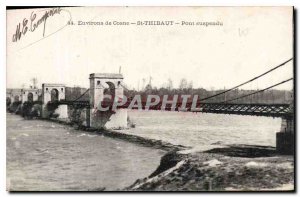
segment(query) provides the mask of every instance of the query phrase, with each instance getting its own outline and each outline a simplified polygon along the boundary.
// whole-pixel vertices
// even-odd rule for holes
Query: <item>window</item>
[[[100,81],[97,81],[97,85],[100,85]]]

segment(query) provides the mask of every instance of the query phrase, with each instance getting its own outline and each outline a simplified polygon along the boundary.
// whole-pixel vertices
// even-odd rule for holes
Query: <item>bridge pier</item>
[[[283,154],[291,155],[294,154],[294,150],[295,146],[294,141],[295,141],[294,130],[294,116],[290,115],[282,118],[281,128],[280,132],[277,132],[276,135],[276,149],[278,153]]]
[[[98,110],[100,105],[103,100],[104,102],[104,96],[108,94],[112,96],[112,99],[123,99],[123,88],[121,84],[123,80],[123,76],[120,74],[96,73],[92,73],[94,74],[90,74],[90,112],[89,121],[89,126],[93,128],[119,129],[123,128],[127,128],[127,109],[118,109],[115,111],[110,110],[106,111],[102,111]]]
[[[42,108],[42,117],[45,118],[50,118],[51,115],[56,114],[58,115],[58,119],[64,120],[68,119],[68,106],[66,105],[59,105],[54,111],[50,111],[47,106],[48,102],[53,102],[63,100],[65,100],[65,85],[61,84],[42,84],[42,103],[43,101]]]

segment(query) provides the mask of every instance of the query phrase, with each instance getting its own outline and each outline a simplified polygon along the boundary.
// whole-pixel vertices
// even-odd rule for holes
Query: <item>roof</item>
[[[27,88],[26,90],[25,88],[21,90],[23,91],[21,92],[32,91],[39,91],[39,89],[35,88],[36,89],[31,89]]]
[[[42,86],[45,87],[65,87],[65,84],[61,84],[49,83],[43,83]]]
[[[92,73],[91,75],[90,73],[90,78],[96,78],[111,79],[123,79],[123,75],[122,74],[114,73]]]

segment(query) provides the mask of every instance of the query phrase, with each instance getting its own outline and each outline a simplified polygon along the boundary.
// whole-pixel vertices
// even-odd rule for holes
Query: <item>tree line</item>
[[[130,89],[124,88],[124,95],[128,97],[128,98],[132,98],[136,95],[141,95],[142,100],[146,100],[148,95],[157,95],[163,98],[163,95],[168,95],[170,99],[175,95],[179,95],[179,99],[183,95],[191,95],[191,100],[194,95],[198,95],[199,100],[222,92],[227,89],[218,89],[216,90],[212,89],[208,90],[203,88],[194,88],[192,81],[188,82],[184,77],[180,82],[177,88],[173,87],[173,82],[170,78],[163,86],[158,88],[151,85],[151,81],[140,90]],[[279,103],[289,103],[293,102],[293,91],[283,90],[270,89],[262,92],[233,101],[235,103],[264,103],[268,104]],[[256,92],[258,89],[253,90],[239,89],[235,89],[224,94],[208,99],[202,102],[225,102],[230,100],[236,98],[249,94]],[[83,94],[87,89],[79,87],[67,87],[66,90],[66,100],[74,100]],[[87,93],[79,100],[89,100],[89,94]]]

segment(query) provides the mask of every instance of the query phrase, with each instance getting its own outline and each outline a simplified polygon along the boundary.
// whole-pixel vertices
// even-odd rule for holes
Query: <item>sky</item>
[[[118,73],[120,67],[124,78],[124,82],[129,88],[141,89],[143,85],[143,78],[147,83],[152,76],[152,85],[160,87],[166,84],[169,78],[173,81],[173,86],[178,87],[180,80],[185,77],[188,82],[192,81],[194,88],[218,89],[229,88],[248,80],[272,68],[293,57],[293,38],[292,7],[151,7],[79,7],[77,8],[62,8],[60,13],[47,18],[46,24],[42,23],[32,32],[28,30],[17,42],[13,42],[13,36],[16,32],[17,25],[28,19],[27,27],[30,28],[31,18],[36,14],[33,24],[49,9],[21,10],[7,10],[7,88],[21,88],[24,83],[27,88],[32,77],[37,77],[39,87],[43,83],[61,83],[71,86],[89,87],[89,73]],[[270,74],[242,88],[247,89],[261,89],[290,78],[293,76],[293,63],[292,61]],[[107,22],[168,21],[175,21],[180,25],[168,26],[109,25],[78,25],[78,21]],[[204,22],[217,21],[222,22],[223,26],[213,26],[181,25],[182,21],[189,22]],[[275,88],[292,90],[292,81]],[[66,25],[71,18],[75,25]]]

